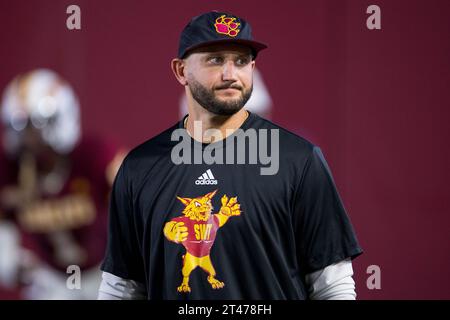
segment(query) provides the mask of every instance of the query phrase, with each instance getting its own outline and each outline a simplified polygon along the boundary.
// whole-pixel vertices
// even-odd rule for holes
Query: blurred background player
[[[55,72],[45,69],[38,69],[16,77],[6,86],[0,108],[4,132],[2,147],[0,151],[0,291],[13,292],[19,288],[20,297],[26,299],[95,299],[101,278],[98,265],[102,260],[106,242],[107,207],[109,190],[125,152],[108,142],[81,135],[79,103],[72,87]],[[71,264],[81,268],[81,289],[69,289],[66,283],[71,274],[65,273]]]

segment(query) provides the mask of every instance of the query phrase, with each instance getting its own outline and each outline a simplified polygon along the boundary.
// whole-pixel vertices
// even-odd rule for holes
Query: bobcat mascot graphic
[[[183,264],[182,271],[183,279],[181,285],[177,288],[178,292],[192,292],[189,283],[189,276],[194,269],[199,266],[208,274],[207,280],[214,289],[220,289],[224,287],[224,283],[216,279],[216,273],[210,258],[210,250],[214,243],[218,229],[224,225],[231,216],[238,216],[241,214],[240,205],[237,201],[237,197],[228,198],[225,194],[221,199],[222,205],[218,213],[212,214],[213,208],[211,200],[218,190],[216,190],[203,196],[195,198],[185,198],[177,197],[185,206],[182,216],[177,217],[166,223],[163,231],[165,236],[168,240],[184,246],[187,252],[183,257]]]

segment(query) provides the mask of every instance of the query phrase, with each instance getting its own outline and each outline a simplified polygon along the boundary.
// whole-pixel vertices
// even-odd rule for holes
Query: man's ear
[[[184,86],[188,85],[187,84],[187,80],[185,74],[185,61],[182,59],[176,58],[171,61],[171,68],[175,76],[180,83],[181,84]]]

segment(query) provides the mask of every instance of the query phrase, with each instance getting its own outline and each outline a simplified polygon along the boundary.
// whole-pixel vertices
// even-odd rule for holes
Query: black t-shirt
[[[250,114],[239,130],[221,141],[212,144],[217,152],[223,151],[224,157],[231,145],[238,151],[236,143],[241,133],[256,129],[259,135],[274,129],[279,135],[279,165],[277,174],[261,175],[261,161],[256,164],[237,164],[224,160],[225,164],[173,164],[172,149],[179,143],[171,139],[174,130],[184,128],[182,121],[131,151],[123,162],[115,181],[111,198],[108,246],[102,270],[123,278],[141,282],[146,286],[149,299],[307,299],[308,295],[304,280],[305,275],[347,258],[354,258],[362,252],[335,186],[331,173],[320,149],[304,139],[254,114]],[[191,139],[192,153],[209,147]],[[275,142],[269,137],[269,145]]]

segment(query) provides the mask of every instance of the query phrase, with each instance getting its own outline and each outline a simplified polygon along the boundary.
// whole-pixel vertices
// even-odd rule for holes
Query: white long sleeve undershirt
[[[147,298],[145,286],[143,284],[133,280],[129,280],[118,277],[110,273],[103,272],[102,277],[102,281],[99,289],[98,300],[143,300]]]
[[[355,283],[352,277],[353,273],[352,263],[350,259],[346,259],[335,264],[330,265],[322,269],[306,275],[305,279],[308,290],[309,298],[313,300],[356,300]],[[102,277],[102,282],[99,289],[98,300],[135,300],[147,298],[145,287],[143,284],[133,280],[129,280],[118,277],[110,273],[103,272]]]
[[[346,259],[335,264],[330,265],[320,270],[306,275],[305,279],[308,290],[310,300],[355,300],[356,298],[355,283],[353,279],[353,271],[352,264],[350,259]]]

